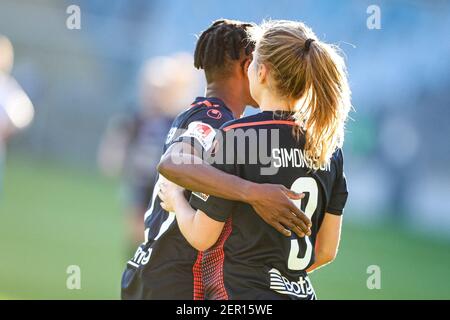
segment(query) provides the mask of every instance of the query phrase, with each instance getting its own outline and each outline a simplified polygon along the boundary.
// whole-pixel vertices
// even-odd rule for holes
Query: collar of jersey
[[[197,97],[192,104],[193,106],[199,104],[200,104],[205,101],[211,102],[212,106],[218,106],[223,107],[231,112],[231,111],[226,105],[220,98],[212,97]]]
[[[282,110],[278,110],[274,111],[262,111],[261,113],[265,119],[270,120],[282,120],[295,121],[294,117],[295,113],[295,112],[288,111]]]

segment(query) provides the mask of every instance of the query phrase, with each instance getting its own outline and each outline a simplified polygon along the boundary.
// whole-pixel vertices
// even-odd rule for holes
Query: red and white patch
[[[216,133],[213,127],[205,123],[196,121],[189,124],[188,128],[185,133],[180,136],[185,137],[191,137],[196,139],[202,146],[205,150],[209,150],[214,140]]]
[[[207,112],[207,116],[209,117],[217,120],[222,118],[222,114],[219,110],[215,109],[209,109]]]
[[[213,129],[209,125],[201,123],[197,123],[199,124],[196,124],[195,129],[203,138],[205,138],[210,134]]]

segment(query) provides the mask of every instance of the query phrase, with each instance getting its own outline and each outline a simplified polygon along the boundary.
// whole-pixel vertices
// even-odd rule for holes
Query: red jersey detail
[[[233,124],[222,129],[225,131],[228,131],[232,129],[243,127],[254,126],[260,125],[277,124],[291,125],[292,126],[296,125],[296,123],[294,121],[290,120],[271,120],[267,121],[259,121],[255,122],[239,123]]]
[[[202,267],[202,277],[204,288],[204,295],[207,300],[228,300],[229,298],[224,282],[224,273],[223,269],[224,265],[224,245],[232,231],[232,220],[230,216],[226,222],[219,238],[215,245],[209,249],[203,252]]]
[[[214,119],[219,120],[221,117],[222,119],[222,114],[219,110],[215,109],[211,109],[207,111],[207,116]]]
[[[195,103],[191,104],[191,107],[199,106],[203,104],[204,105],[209,108],[210,107],[220,107],[220,105],[218,104],[214,104],[207,100],[205,100]]]
[[[195,128],[196,131],[204,138],[208,136],[212,131],[213,130],[209,125],[201,123],[198,123]]]
[[[198,252],[196,261],[193,266],[194,288],[193,296],[193,300],[204,300],[204,290],[202,272],[201,266],[202,260],[203,255],[202,252]]]

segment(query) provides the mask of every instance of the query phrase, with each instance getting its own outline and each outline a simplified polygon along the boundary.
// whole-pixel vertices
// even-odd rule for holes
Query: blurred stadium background
[[[450,299],[450,142],[450,108],[450,1],[287,1],[134,0],[98,1],[0,0],[0,33],[10,39],[15,53],[12,75],[34,105],[34,120],[26,129],[12,133],[5,153],[6,138],[0,138],[0,154],[6,154],[0,172],[2,178],[0,192],[0,299],[118,299],[121,273],[130,254],[127,245],[125,179],[117,176],[119,164],[107,161],[121,156],[101,151],[109,127],[117,120],[134,114],[157,96],[142,97],[167,71],[151,67],[148,87],[145,72],[149,58],[193,51],[197,34],[213,20],[222,17],[259,22],[266,17],[303,20],[323,39],[340,45],[346,53],[355,109],[349,124],[345,149],[350,195],[339,256],[335,262],[312,275],[319,298],[338,299]],[[188,105],[196,94],[201,94],[201,82],[190,68],[182,73],[192,75],[192,87],[181,81],[177,103]],[[81,290],[66,289],[66,267],[77,264],[81,269]],[[81,8],[81,30],[66,29],[67,7],[73,3]],[[366,25],[367,6],[377,4],[381,10],[381,30],[369,30]],[[381,290],[369,290],[366,285],[367,269],[371,264],[381,267]],[[176,110],[162,110],[166,118]],[[150,143],[152,148],[160,148],[156,140]]]

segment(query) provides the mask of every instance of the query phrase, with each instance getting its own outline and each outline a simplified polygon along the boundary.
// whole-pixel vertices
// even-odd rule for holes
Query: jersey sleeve
[[[236,204],[236,202],[196,192],[192,192],[190,200],[190,205],[195,209],[203,211],[207,216],[214,220],[221,222],[225,222],[232,212]]]
[[[190,117],[185,120],[185,124],[180,135],[172,141],[172,143],[179,142],[185,142],[189,143],[201,154],[209,151],[212,146],[217,133],[217,130],[225,123],[233,119],[231,114],[225,111],[220,107],[200,107],[198,112],[193,113]]]
[[[332,191],[326,212],[336,215],[342,215],[348,196],[348,192],[346,178],[344,171],[343,160],[343,155],[342,150],[338,150],[336,157],[337,171],[337,176],[335,181],[333,185]]]
[[[225,222],[229,216],[230,216],[238,202],[224,199],[205,194],[204,193],[192,192],[190,200],[191,206],[203,212],[216,221]],[[216,161],[210,161],[212,166],[227,173],[239,176],[239,167],[236,163],[236,149],[233,156],[227,159],[225,139],[222,139],[224,132],[220,131],[220,135],[217,136],[222,138],[216,140],[215,150],[212,156],[216,156]],[[221,153],[219,157],[217,153]]]

